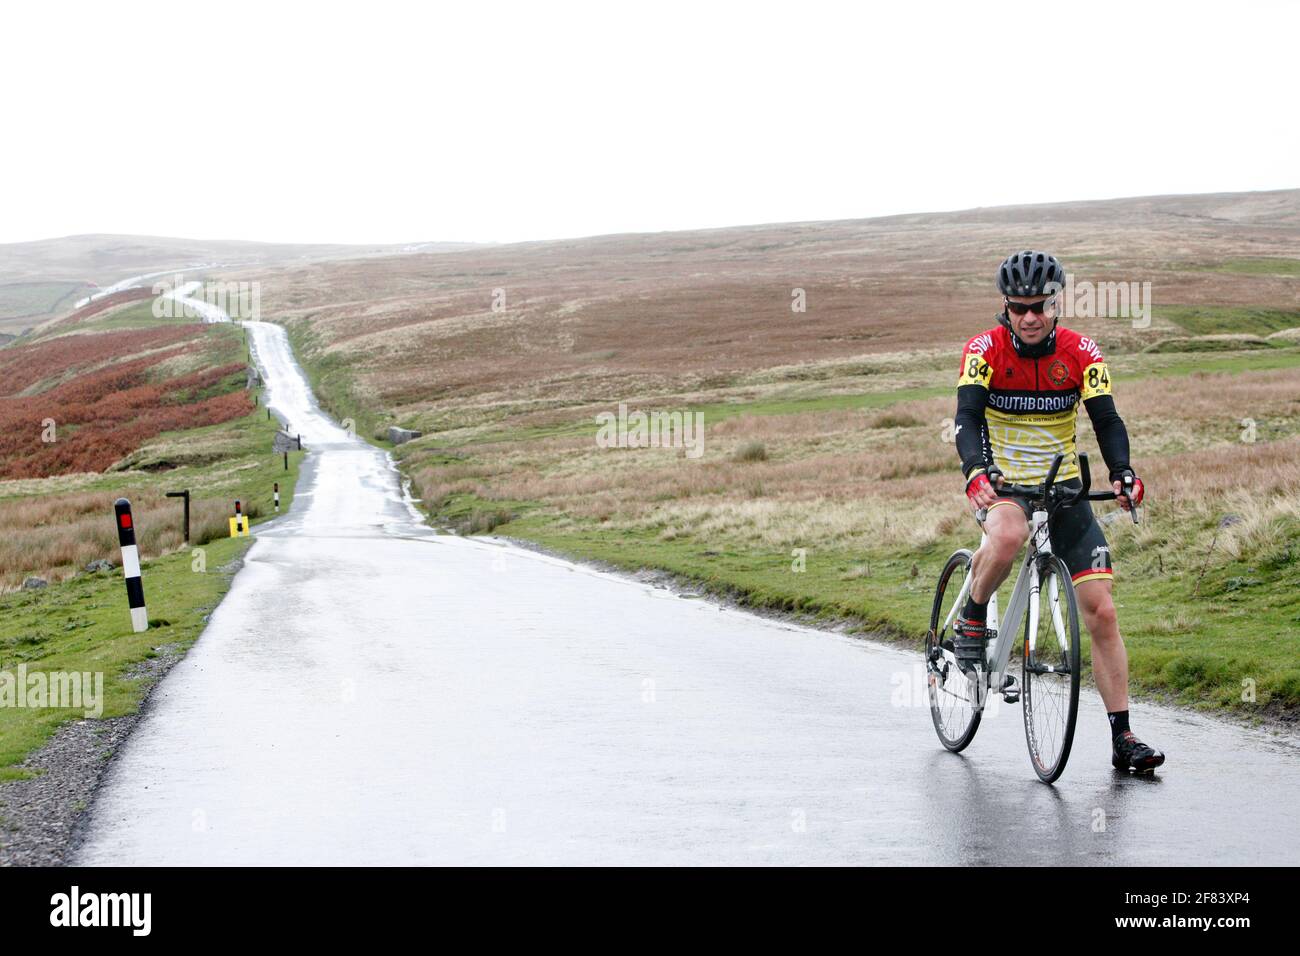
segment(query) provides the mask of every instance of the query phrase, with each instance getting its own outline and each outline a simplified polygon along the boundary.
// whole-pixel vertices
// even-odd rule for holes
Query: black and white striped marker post
[[[229,519],[230,529],[230,537],[249,536],[248,518],[243,514],[240,501],[236,500],[234,504],[234,516]]]
[[[278,481],[274,485],[274,508],[276,513],[278,513],[280,509],[280,497],[278,485]]]
[[[130,502],[124,498],[119,498],[114,505],[124,575],[133,630],[138,633],[148,629],[148,621],[143,591],[140,562],[133,523]]]

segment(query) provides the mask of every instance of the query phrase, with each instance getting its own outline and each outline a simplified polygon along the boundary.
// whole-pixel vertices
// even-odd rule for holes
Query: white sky
[[[0,242],[95,232],[321,242],[502,241],[794,220],[832,219],[1013,203],[1298,186],[1295,59],[1300,3],[890,3],[603,3],[308,4],[262,3],[100,3],[9,3],[4,24]]]

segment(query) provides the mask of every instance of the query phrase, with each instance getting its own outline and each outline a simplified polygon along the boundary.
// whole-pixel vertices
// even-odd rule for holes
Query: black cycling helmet
[[[1000,292],[1006,296],[1032,296],[1045,295],[1063,288],[1065,280],[1064,270],[1057,258],[1047,253],[1027,250],[1007,256],[999,268],[997,284]]]

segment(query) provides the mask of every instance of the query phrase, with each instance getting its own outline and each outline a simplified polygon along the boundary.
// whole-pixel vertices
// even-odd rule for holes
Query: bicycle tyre
[[[966,680],[966,676],[945,661],[942,667],[935,663],[934,650],[943,643],[945,632],[940,631],[949,609],[945,604],[945,597],[955,574],[960,571],[968,575],[972,554],[969,549],[960,549],[951,555],[939,577],[924,648],[927,692],[932,719],[936,732],[945,748],[953,752],[960,752],[970,744],[980,724],[982,710],[971,706],[968,715],[963,713],[955,701],[950,702],[952,710],[944,711],[944,704],[952,695],[945,694],[943,687],[948,680]],[[949,600],[954,599],[960,591],[959,583]],[[951,633],[946,635],[951,642]]]
[[[1022,656],[1022,706],[1028,751],[1036,774],[1045,783],[1052,784],[1062,775],[1070,755],[1077,719],[1081,674],[1080,640],[1077,601],[1069,570],[1059,556],[1053,555],[1049,566],[1051,571],[1040,579],[1040,635],[1044,620],[1051,621],[1049,587],[1054,579],[1059,586],[1065,605],[1062,623],[1068,632],[1067,639],[1068,661],[1053,662],[1054,666],[1067,665],[1069,678],[1066,692],[1064,713],[1060,713],[1059,700],[1053,706],[1062,719],[1061,736],[1053,754],[1046,753],[1043,729],[1035,726],[1036,717],[1049,706],[1048,701],[1060,696],[1051,690],[1063,683],[1057,679],[1059,670],[1048,675],[1036,670],[1037,656],[1030,653],[1029,613],[1025,614]],[[1055,636],[1054,622],[1048,629]]]

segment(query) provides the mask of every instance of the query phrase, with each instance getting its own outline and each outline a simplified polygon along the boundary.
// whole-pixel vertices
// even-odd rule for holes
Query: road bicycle
[[[1072,745],[1077,714],[1081,672],[1078,610],[1070,572],[1062,559],[1053,552],[1048,528],[1055,512],[1081,501],[1116,500],[1115,491],[1091,492],[1088,455],[1078,454],[1081,488],[1055,487],[1055,480],[1065,456],[1057,454],[1041,486],[1004,484],[996,490],[1000,497],[1023,498],[1030,503],[1032,514],[1027,550],[1006,607],[1005,628],[999,626],[997,594],[992,595],[988,604],[987,641],[980,663],[964,668],[957,661],[952,642],[954,621],[966,603],[971,583],[971,550],[962,548],[950,556],[938,580],[925,647],[928,693],[933,722],[941,742],[949,751],[960,752],[973,740],[990,694],[1001,694],[1006,704],[1021,700],[1029,754],[1037,776],[1047,784],[1056,781],[1064,771]],[[1006,673],[1022,618],[1024,623],[1021,657],[1022,688]],[[982,528],[985,511],[976,515]]]

